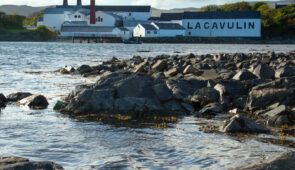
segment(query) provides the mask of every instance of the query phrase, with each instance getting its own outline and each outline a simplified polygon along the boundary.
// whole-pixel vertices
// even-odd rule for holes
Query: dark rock
[[[68,65],[64,66],[61,70],[60,68],[60,73],[63,74],[68,74],[76,72],[75,71],[74,67],[70,66],[66,66]]]
[[[223,113],[223,109],[222,105],[221,105],[218,103],[211,103],[205,106],[200,110],[199,109],[198,114],[203,115],[203,116],[206,115],[214,115],[218,114]]]
[[[250,80],[257,79],[257,77],[253,74],[247,70],[243,69],[245,70],[242,70],[237,73],[236,74],[233,78],[235,80],[243,81],[246,80]]]
[[[231,121],[226,121],[223,126],[223,128],[224,132],[237,133],[237,132],[250,133],[268,133],[269,131],[270,130],[263,125],[257,123],[253,120],[244,116],[239,115],[235,115],[229,120]]]
[[[198,105],[202,107],[203,106],[208,105],[206,104],[217,102],[219,99],[219,94],[215,89],[208,87],[204,87],[206,88],[202,88],[196,91],[194,95],[191,100],[192,102],[197,104]]]
[[[57,101],[57,102],[54,106],[53,110],[58,110],[56,111],[63,109],[67,106],[68,103],[61,101]]]
[[[0,108],[3,107],[5,107],[7,102],[8,102],[5,96],[1,93],[0,94]]]
[[[288,77],[295,76],[295,67],[286,66],[286,67],[280,69],[275,72],[275,77],[278,78]]]
[[[16,102],[32,95],[31,93],[22,92],[18,92],[18,93],[9,94],[7,97],[7,100],[10,102]]]
[[[164,71],[164,75],[167,77],[172,77],[178,74],[178,70],[175,68],[173,68],[169,70],[165,72]]]
[[[157,63],[156,63],[152,66],[152,70],[160,71],[164,71],[162,70],[166,69],[167,65],[166,61],[160,60],[158,60]]]
[[[46,109],[49,104],[46,98],[42,95],[32,95],[19,101],[20,104],[25,105],[32,109]]]
[[[139,64],[134,71],[136,73],[145,73],[146,72],[145,68],[146,62],[142,62],[144,63]]]
[[[259,65],[254,69],[253,74],[257,76],[260,79],[273,79],[275,74],[275,72],[272,68],[265,64],[261,64]]]
[[[274,127],[279,127],[279,128],[285,125],[289,125],[288,126],[293,124],[290,118],[290,116],[286,115],[277,115],[275,116],[274,116],[268,119],[267,122],[267,126]]]
[[[162,84],[157,84],[152,87],[155,93],[160,100],[160,101],[164,101],[171,100],[173,97],[172,93],[169,89],[165,83],[160,83]]]
[[[233,170],[289,170],[294,169],[295,165],[295,152],[291,151],[287,151],[277,155],[268,157],[267,159],[261,162],[248,165],[232,169]]]
[[[198,70],[191,65],[189,65],[184,69],[183,74],[191,74],[196,72]]]
[[[286,114],[287,108],[285,105],[282,105],[278,107],[264,114],[269,117],[273,117],[284,114],[285,112]]]
[[[3,170],[63,170],[63,167],[59,165],[52,162],[32,162],[28,159],[17,157],[2,157],[4,158],[0,158],[0,169]]]
[[[193,106],[189,104],[185,103],[181,103],[181,105],[184,109],[190,113],[193,113],[195,110]]]
[[[77,71],[81,74],[89,73],[93,71],[93,69],[88,65],[81,65],[81,66],[77,68]]]
[[[180,104],[175,100],[171,100],[173,101],[169,101],[164,103],[165,110],[172,111],[174,113],[183,113],[185,112],[182,108]]]

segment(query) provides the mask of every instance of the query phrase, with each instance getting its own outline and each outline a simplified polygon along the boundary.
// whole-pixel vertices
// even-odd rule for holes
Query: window
[[[77,15],[73,16],[76,18],[77,18]]]
[[[157,31],[154,31],[154,34],[157,34]]]
[[[101,18],[101,22],[103,22],[103,18]]]
[[[81,18],[80,14],[79,16],[78,14],[78,18]]]
[[[129,16],[132,16],[132,13],[129,13]]]
[[[191,36],[191,32],[187,33],[190,35],[188,36]]]
[[[147,34],[150,34],[152,32],[148,31],[147,30]]]

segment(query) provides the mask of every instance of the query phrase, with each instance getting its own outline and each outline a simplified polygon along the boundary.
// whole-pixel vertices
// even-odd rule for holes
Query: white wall
[[[61,29],[61,25],[64,23],[65,19],[65,15],[63,14],[44,14],[44,25],[45,25],[50,28],[54,30],[59,30]]]
[[[151,16],[151,12],[115,12],[113,13],[123,17],[123,19],[130,20],[145,20],[145,21],[149,19]],[[131,13],[131,17],[130,15]]]
[[[100,18],[99,17],[103,19],[102,22],[96,21],[95,27],[96,26],[103,26],[114,27],[116,23],[116,19],[112,16],[107,14],[107,13],[101,11],[97,11],[96,14],[96,19]],[[87,21],[89,25],[90,23],[90,16],[91,15],[87,16]]]
[[[133,30],[133,36],[136,37],[145,37],[145,30],[140,24],[136,26]]]
[[[170,37],[181,36],[185,36],[185,30],[166,30],[160,29],[159,31],[159,35],[157,36],[162,37]]]
[[[86,16],[83,14],[79,12],[76,12],[72,14],[68,14],[68,16],[65,12],[66,18],[65,16],[66,19],[64,20],[69,21],[87,21],[87,16]]]
[[[183,20],[183,26],[186,30],[186,36],[190,36],[215,37],[260,37],[261,35],[261,20],[259,19],[191,19],[189,20]]]

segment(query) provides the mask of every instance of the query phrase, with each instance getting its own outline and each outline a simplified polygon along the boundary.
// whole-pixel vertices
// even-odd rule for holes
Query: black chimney
[[[63,6],[66,7],[68,6],[68,0],[64,0],[63,2]]]
[[[77,6],[82,6],[82,0],[77,0]]]

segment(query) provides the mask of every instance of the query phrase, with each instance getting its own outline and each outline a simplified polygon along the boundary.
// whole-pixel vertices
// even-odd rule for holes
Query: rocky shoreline
[[[218,115],[225,115],[226,118],[222,127],[217,127],[213,125],[207,125],[202,128],[203,132],[224,133],[233,135],[266,133],[268,134],[281,135],[285,143],[285,137],[293,137],[295,133],[295,51],[286,53],[277,53],[273,52],[245,54],[241,53],[231,54],[215,54],[197,55],[193,54],[183,55],[162,55],[154,57],[144,58],[138,56],[128,59],[121,59],[113,58],[93,66],[83,65],[77,68],[66,66],[56,71],[62,74],[70,74],[74,76],[93,77],[99,78],[96,83],[77,86],[70,94],[61,101],[57,102],[53,109],[67,115],[80,119],[88,118],[93,121],[120,122],[131,122],[135,125],[137,121],[151,121],[164,120],[164,123],[176,121],[181,117],[191,115],[209,119]],[[32,109],[43,109],[49,106],[45,96],[26,93],[16,93],[6,96],[0,94],[0,106],[4,107],[10,102],[17,102]],[[278,161],[272,160],[262,165],[248,167],[259,169],[264,169],[275,164],[282,164]],[[294,153],[288,152],[286,159],[294,161]],[[285,167],[293,167],[292,162]],[[249,169],[247,166],[237,169]],[[295,147],[293,142],[288,146]],[[283,156],[275,158],[278,160]]]

